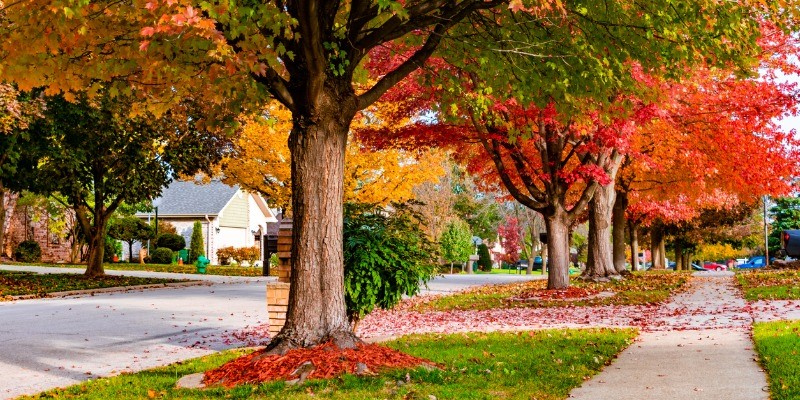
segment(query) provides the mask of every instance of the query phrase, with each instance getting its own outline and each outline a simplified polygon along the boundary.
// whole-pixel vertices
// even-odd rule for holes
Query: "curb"
[[[55,292],[46,293],[44,296],[35,294],[14,296],[9,296],[12,301],[19,300],[23,300],[47,298],[61,298],[65,297],[87,295],[92,296],[97,294],[123,292],[152,289],[185,287],[196,286],[211,286],[213,282],[205,281],[187,281],[185,282],[179,282],[155,284],[129,286],[100,288],[94,289],[78,290]]]

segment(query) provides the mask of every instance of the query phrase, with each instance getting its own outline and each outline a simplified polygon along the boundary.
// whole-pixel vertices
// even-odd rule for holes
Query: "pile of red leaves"
[[[589,298],[600,293],[600,290],[580,287],[571,286],[565,289],[535,289],[524,292],[519,295],[514,297],[513,300],[580,300]]]
[[[373,344],[362,344],[354,349],[341,349],[330,342],[313,348],[288,350],[284,355],[263,355],[264,351],[258,351],[231,361],[218,368],[205,372],[204,383],[209,386],[218,384],[229,388],[242,384],[263,382],[277,380],[292,380],[300,377],[295,374],[300,366],[310,362],[315,369],[307,375],[307,379],[328,379],[346,373],[357,373],[357,364],[364,364],[368,372],[373,372],[393,368],[404,368],[436,364],[427,360],[411,356],[386,347]]]

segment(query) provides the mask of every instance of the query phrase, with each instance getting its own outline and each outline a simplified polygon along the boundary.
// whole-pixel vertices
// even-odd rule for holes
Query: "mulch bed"
[[[347,373],[364,375],[388,369],[399,368],[411,368],[421,366],[437,366],[433,362],[405,354],[392,349],[374,344],[362,344],[354,349],[341,349],[331,342],[313,348],[288,350],[284,355],[264,355],[264,349],[231,361],[221,367],[206,372],[203,382],[206,386],[219,385],[229,388],[243,384],[255,384],[263,382],[279,380],[290,381],[296,379],[328,379]]]
[[[565,289],[535,289],[524,292],[519,295],[514,297],[512,300],[521,301],[540,300],[544,301],[557,300],[582,300],[591,298],[596,296],[601,293],[599,290],[576,287],[569,287]]]

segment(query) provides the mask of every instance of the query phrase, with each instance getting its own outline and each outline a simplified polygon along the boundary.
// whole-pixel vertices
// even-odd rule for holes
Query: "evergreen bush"
[[[150,262],[156,264],[172,264],[173,251],[169,248],[163,247],[159,247],[153,251],[150,257]]]
[[[16,261],[23,262],[37,262],[41,260],[41,254],[42,254],[40,245],[36,241],[32,240],[27,240],[20,243],[16,248],[14,252],[14,257]]]

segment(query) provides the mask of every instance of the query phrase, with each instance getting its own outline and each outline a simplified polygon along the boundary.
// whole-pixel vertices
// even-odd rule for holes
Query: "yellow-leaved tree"
[[[271,102],[261,115],[244,118],[242,132],[235,145],[234,152],[222,162],[222,171],[225,183],[238,184],[247,189],[263,194],[273,206],[288,208],[291,201],[291,173],[288,140],[292,126],[291,113],[279,103]],[[413,188],[424,183],[437,181],[444,173],[444,153],[433,151],[422,153],[398,149],[387,149],[376,151],[367,148],[352,136],[347,145],[344,179],[344,200],[385,205],[391,202],[402,202],[414,198]],[[368,122],[366,117],[354,121],[354,129],[360,124],[375,123],[377,111],[371,114]]]

